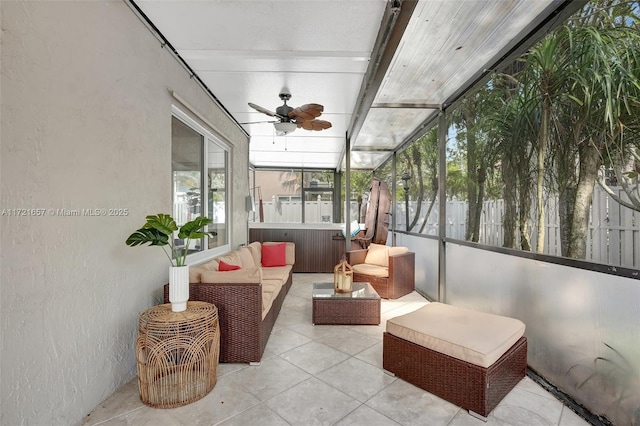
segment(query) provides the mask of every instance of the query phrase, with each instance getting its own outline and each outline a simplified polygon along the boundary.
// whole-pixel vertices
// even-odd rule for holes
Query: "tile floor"
[[[332,281],[332,274],[294,274],[293,285],[286,298],[259,366],[243,364],[219,364],[217,385],[206,397],[189,405],[172,409],[154,409],[140,403],[136,378],[130,381],[87,415],[84,425],[221,425],[225,426],[346,425],[384,426],[389,425],[414,425],[445,426],[542,425],[575,426],[589,424],[526,376],[490,414],[486,423],[471,416],[464,410],[402,380],[384,373],[382,369],[382,334],[386,319],[417,309],[428,302],[415,292],[400,299],[382,301],[382,324],[378,326],[347,326],[311,325],[311,288],[314,281]]]

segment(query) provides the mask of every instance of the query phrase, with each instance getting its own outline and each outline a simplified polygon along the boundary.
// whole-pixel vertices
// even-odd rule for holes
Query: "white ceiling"
[[[498,65],[502,57],[520,52],[532,43],[524,39],[536,29],[538,35],[585,2],[551,0],[407,0],[391,3],[386,0],[138,0],[133,2],[239,123],[261,121],[265,123],[242,125],[250,137],[250,162],[257,167],[316,168],[344,168],[346,135],[352,147],[351,168],[378,167],[395,149],[420,133],[437,114],[437,107],[453,102],[466,87],[480,79]],[[273,111],[282,103],[277,94],[286,89],[293,95],[288,104],[294,107],[310,102],[324,105],[324,113],[318,118],[332,122],[332,128],[321,131],[298,130],[286,136],[276,136],[270,117],[249,108],[248,101]]]

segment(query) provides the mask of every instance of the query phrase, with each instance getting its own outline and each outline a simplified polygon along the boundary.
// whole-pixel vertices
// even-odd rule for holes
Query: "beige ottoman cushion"
[[[408,314],[389,319],[386,326],[386,331],[396,336],[424,347],[479,366],[488,367],[496,361],[524,335],[525,324],[516,319],[472,310],[445,304],[434,302]]]

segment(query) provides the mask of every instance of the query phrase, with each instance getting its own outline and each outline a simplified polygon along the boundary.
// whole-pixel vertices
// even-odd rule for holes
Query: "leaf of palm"
[[[148,229],[150,228],[155,229],[160,232],[168,236],[170,236],[173,232],[178,230],[175,220],[169,215],[161,213],[157,215],[150,215],[146,217],[147,222],[143,227]]]
[[[209,218],[203,217],[197,217],[197,218],[183,225],[180,229],[178,236],[179,238],[196,239],[204,237],[205,233],[200,230],[213,221]]]
[[[163,246],[168,244],[168,236],[162,232],[156,229],[152,228],[144,228],[144,227],[137,230],[127,238],[126,243],[127,245],[133,247],[149,243],[150,246]]]

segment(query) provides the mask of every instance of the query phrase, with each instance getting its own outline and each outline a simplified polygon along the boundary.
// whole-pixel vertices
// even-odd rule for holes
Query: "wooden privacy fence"
[[[620,205],[598,186],[594,190],[588,235],[586,260],[611,265],[635,268],[640,267],[640,213]],[[503,219],[505,207],[504,199],[484,201],[481,217],[479,243],[494,246],[502,246],[504,239]],[[545,205],[545,236],[544,253],[561,257],[560,223],[557,196],[547,198]],[[446,221],[447,237],[464,240],[465,236],[468,205],[466,201],[451,200],[447,202]],[[433,208],[422,234],[437,234],[438,216],[437,208]],[[528,221],[532,251],[536,251],[537,244],[536,237],[537,232],[536,213],[533,211]],[[398,202],[397,223],[400,230],[405,230],[405,206],[403,202]],[[414,217],[417,203],[409,201],[410,221]],[[423,201],[421,208],[421,217],[426,213],[430,201]],[[621,188],[613,188],[622,199],[627,200],[627,196]],[[419,232],[423,219],[421,218],[410,232]],[[517,242],[521,239],[517,230]]]

